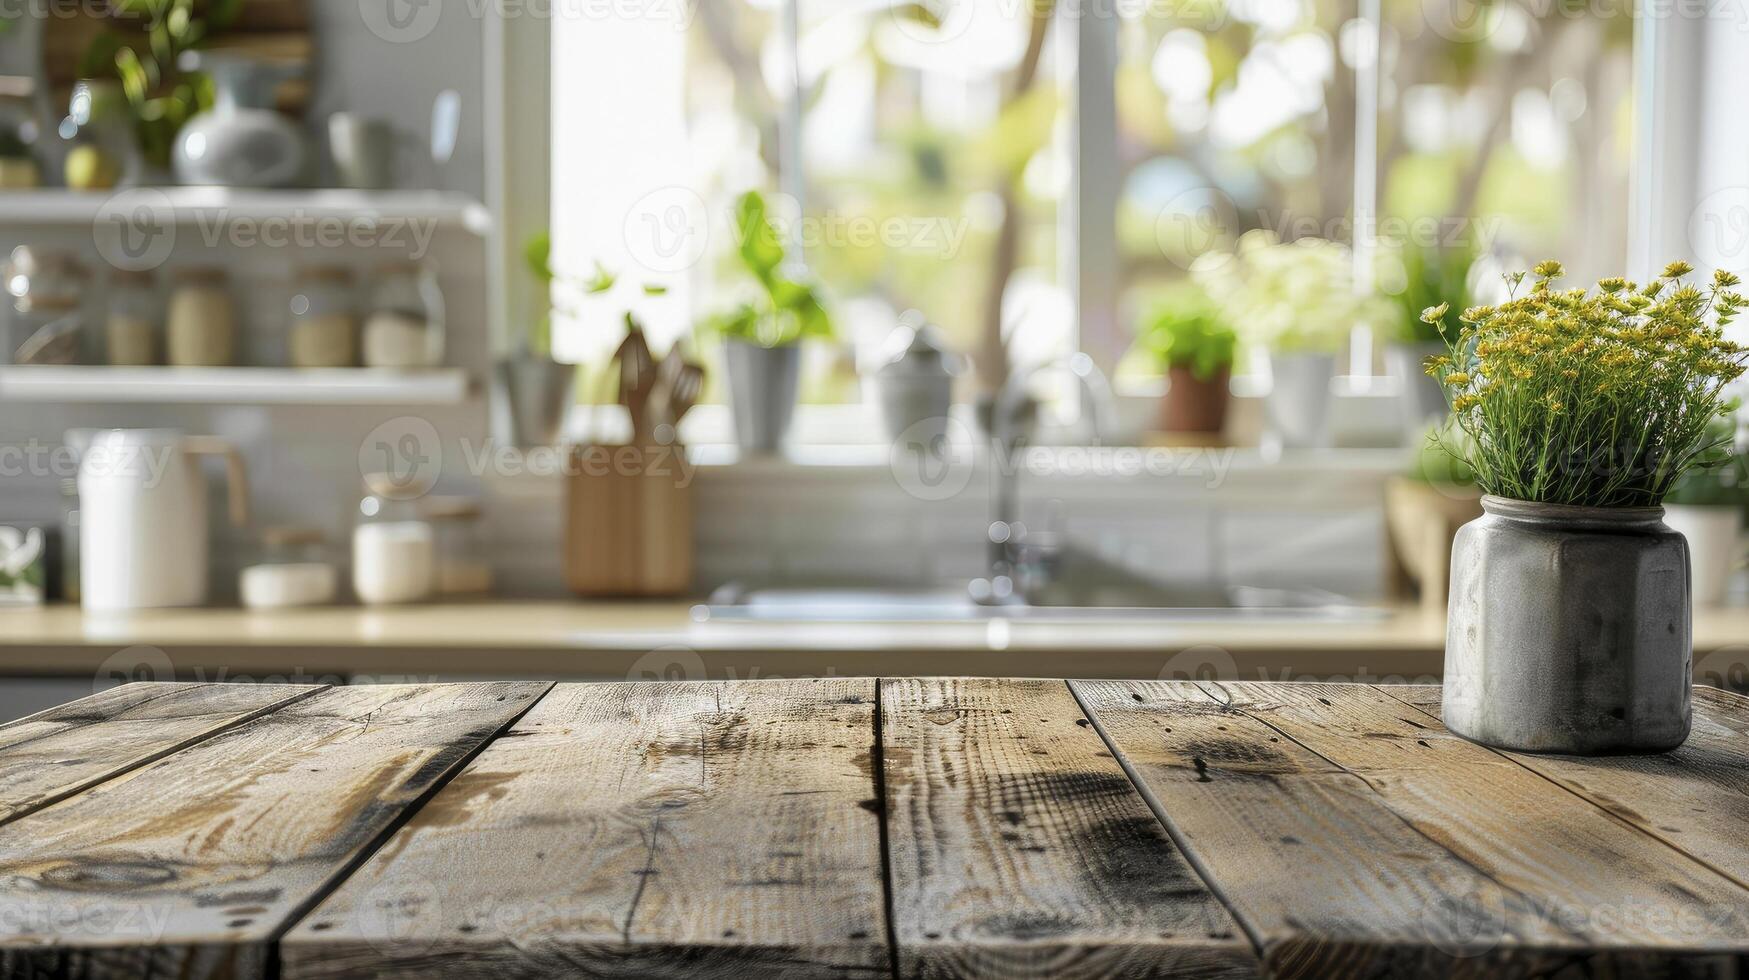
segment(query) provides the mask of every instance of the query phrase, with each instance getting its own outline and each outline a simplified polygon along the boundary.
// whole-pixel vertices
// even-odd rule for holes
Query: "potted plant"
[[[1742,540],[1745,512],[1749,505],[1749,460],[1734,452],[1726,465],[1692,472],[1682,478],[1665,499],[1665,523],[1683,535],[1690,550],[1692,573],[1692,593],[1697,604],[1711,607],[1724,604],[1731,574],[1743,556]],[[1721,418],[1714,440],[1728,440],[1733,437],[1731,419]]]
[[[1212,253],[1200,257],[1192,270],[1247,343],[1267,350],[1273,382],[1264,407],[1270,434],[1282,446],[1292,448],[1322,447],[1328,443],[1328,422],[1337,355],[1356,326],[1383,322],[1379,299],[1357,295],[1353,285],[1351,252],[1344,246],[1324,239],[1304,238],[1285,244],[1266,230],[1252,230],[1241,237],[1234,255]]]
[[[1394,303],[1393,320],[1397,330],[1387,343],[1384,351],[1387,371],[1401,381],[1405,425],[1412,436],[1426,431],[1428,424],[1447,415],[1447,403],[1438,381],[1425,372],[1426,361],[1444,352],[1443,333],[1457,330],[1459,313],[1473,304],[1467,280],[1476,255],[1467,247],[1440,248],[1410,245],[1400,251],[1402,290],[1386,293]],[[1421,316],[1427,309],[1444,304],[1448,311],[1439,323],[1428,323]]]
[[[1138,331],[1138,340],[1167,377],[1168,387],[1160,407],[1159,427],[1164,432],[1218,435],[1224,430],[1230,396],[1229,385],[1238,338],[1221,311],[1200,286],[1187,282],[1160,300]]]
[[[744,453],[769,454],[781,449],[792,421],[800,377],[800,341],[812,337],[831,337],[833,327],[813,285],[791,277],[785,267],[787,254],[780,236],[770,222],[764,197],[752,190],[739,197],[736,210],[737,258],[759,287],[758,297],[710,320],[707,327],[722,335],[737,443]]]
[[[1668,750],[1684,742],[1690,727],[1691,621],[1688,550],[1682,536],[1663,523],[1665,497],[1687,472],[1719,462],[1725,449],[1711,426],[1727,408],[1724,387],[1743,373],[1749,350],[1724,338],[1723,329],[1745,304],[1734,275],[1720,270],[1706,289],[1685,283],[1691,267],[1675,262],[1644,287],[1620,278],[1602,280],[1595,291],[1554,289],[1563,267],[1548,261],[1536,267],[1534,285],[1522,296],[1523,272],[1507,277],[1508,301],[1468,310],[1429,370],[1445,386],[1465,442],[1447,447],[1475,470],[1486,514],[1459,531],[1453,552],[1443,711],[1447,726],[1459,734],[1498,748],[1578,754]],[[1449,311],[1442,304],[1425,313],[1435,323]]]

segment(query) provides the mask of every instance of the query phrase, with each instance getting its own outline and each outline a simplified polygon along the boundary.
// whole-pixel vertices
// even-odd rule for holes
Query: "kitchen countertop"
[[[430,679],[521,676],[584,679],[742,679],[809,676],[940,675],[1043,677],[1431,680],[1438,676],[1443,655],[1443,621],[1410,607],[1391,608],[1378,620],[1271,622],[1115,619],[1099,621],[823,622],[728,621],[694,622],[689,601],[591,602],[504,600],[381,608],[340,607],[268,612],[213,608],[92,615],[70,605],[0,611],[0,675],[77,676],[94,673],[150,679]],[[1749,661],[1749,608],[1698,611],[1695,623],[1697,663],[1719,669],[1714,653]]]

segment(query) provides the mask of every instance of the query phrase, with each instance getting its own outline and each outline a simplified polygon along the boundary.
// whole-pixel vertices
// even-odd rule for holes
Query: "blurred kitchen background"
[[[8,256],[0,388],[0,591],[0,717],[126,676],[694,676],[898,672],[1164,676],[1264,670],[1340,675],[1437,672],[1446,549],[1477,495],[1427,442],[1445,407],[1418,367],[1439,341],[1420,309],[1490,302],[1502,273],[1555,256],[1578,284],[1675,260],[1749,273],[1749,124],[1734,101],[1749,77],[1745,12],[1466,0],[944,0],[940,3],[684,0],[441,3],[436,0],[12,0],[0,7],[0,255]],[[1730,469],[1681,498],[1696,547],[1698,668],[1746,684],[1740,485]]]

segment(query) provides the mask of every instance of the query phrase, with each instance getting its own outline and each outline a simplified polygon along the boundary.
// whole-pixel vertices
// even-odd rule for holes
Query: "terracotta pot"
[[[1230,398],[1230,369],[1224,367],[1206,380],[1198,379],[1189,366],[1172,366],[1168,372],[1169,387],[1162,400],[1159,422],[1160,430],[1168,432],[1219,433],[1224,430]]]

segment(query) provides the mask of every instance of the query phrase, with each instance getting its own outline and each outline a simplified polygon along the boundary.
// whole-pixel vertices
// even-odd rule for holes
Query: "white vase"
[[[1264,405],[1269,432],[1276,437],[1283,448],[1321,448],[1329,444],[1329,419],[1336,359],[1333,353],[1287,353],[1271,352],[1270,359],[1273,383]]]
[[[1716,506],[1666,505],[1665,524],[1683,534],[1689,544],[1692,572],[1692,591],[1696,605],[1717,606],[1724,603],[1731,576],[1743,552],[1741,540],[1744,525],[1742,509],[1736,507]]]

